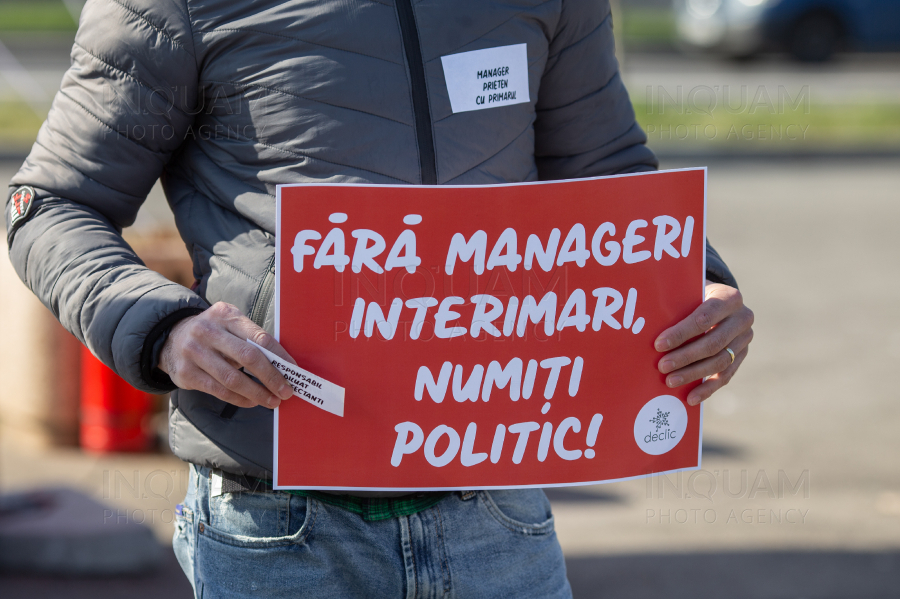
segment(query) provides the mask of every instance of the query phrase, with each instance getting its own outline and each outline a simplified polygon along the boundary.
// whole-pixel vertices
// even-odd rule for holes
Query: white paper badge
[[[290,363],[285,361],[273,353],[248,339],[246,341],[259,349],[284,377],[294,390],[294,395],[321,409],[341,417],[343,417],[345,389]]]
[[[466,52],[441,57],[447,87],[453,113],[485,109],[521,103],[530,102],[527,53],[526,44],[513,45]]]

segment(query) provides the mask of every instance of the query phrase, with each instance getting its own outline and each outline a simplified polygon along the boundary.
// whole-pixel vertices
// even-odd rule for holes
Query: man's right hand
[[[179,388],[202,391],[239,407],[252,407],[259,405],[275,409],[281,401],[292,396],[293,390],[281,374],[258,349],[245,340],[249,339],[291,363],[296,363],[276,340],[244,315],[235,306],[219,301],[201,314],[183,319],[172,328],[161,352],[159,368],[168,375]],[[266,386],[258,384],[242,371],[242,367]]]

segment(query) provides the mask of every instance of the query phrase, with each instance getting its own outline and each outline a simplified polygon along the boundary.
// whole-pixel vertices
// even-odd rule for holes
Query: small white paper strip
[[[313,405],[342,418],[344,410],[344,400],[345,390],[341,387],[288,362],[248,339],[246,341],[259,349],[266,357],[282,374],[293,389],[295,395]]]
[[[485,109],[521,103],[530,102],[527,51],[527,44],[518,44],[459,53],[441,57],[449,97],[453,113]]]
[[[209,476],[210,486],[209,492],[211,497],[217,497],[223,495],[223,486],[222,482],[223,480],[221,474],[214,470],[211,471]]]

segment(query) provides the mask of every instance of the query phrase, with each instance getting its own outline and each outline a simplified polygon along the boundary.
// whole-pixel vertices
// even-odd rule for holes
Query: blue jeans
[[[210,599],[229,597],[309,597],[320,599],[389,597],[396,598],[571,598],[571,592],[548,501],[541,489],[453,493],[433,507],[413,515],[368,523],[355,513],[308,498],[281,492],[255,493],[227,493],[211,497],[209,469],[192,467],[188,491],[181,513],[176,519],[173,546],[178,559],[199,598]]]

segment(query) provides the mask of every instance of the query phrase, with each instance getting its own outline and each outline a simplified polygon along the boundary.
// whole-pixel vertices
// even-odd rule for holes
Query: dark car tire
[[[804,62],[823,62],[831,59],[843,40],[843,29],[837,18],[833,14],[822,12],[813,12],[800,17],[789,31],[787,42],[788,50],[795,59]]]

